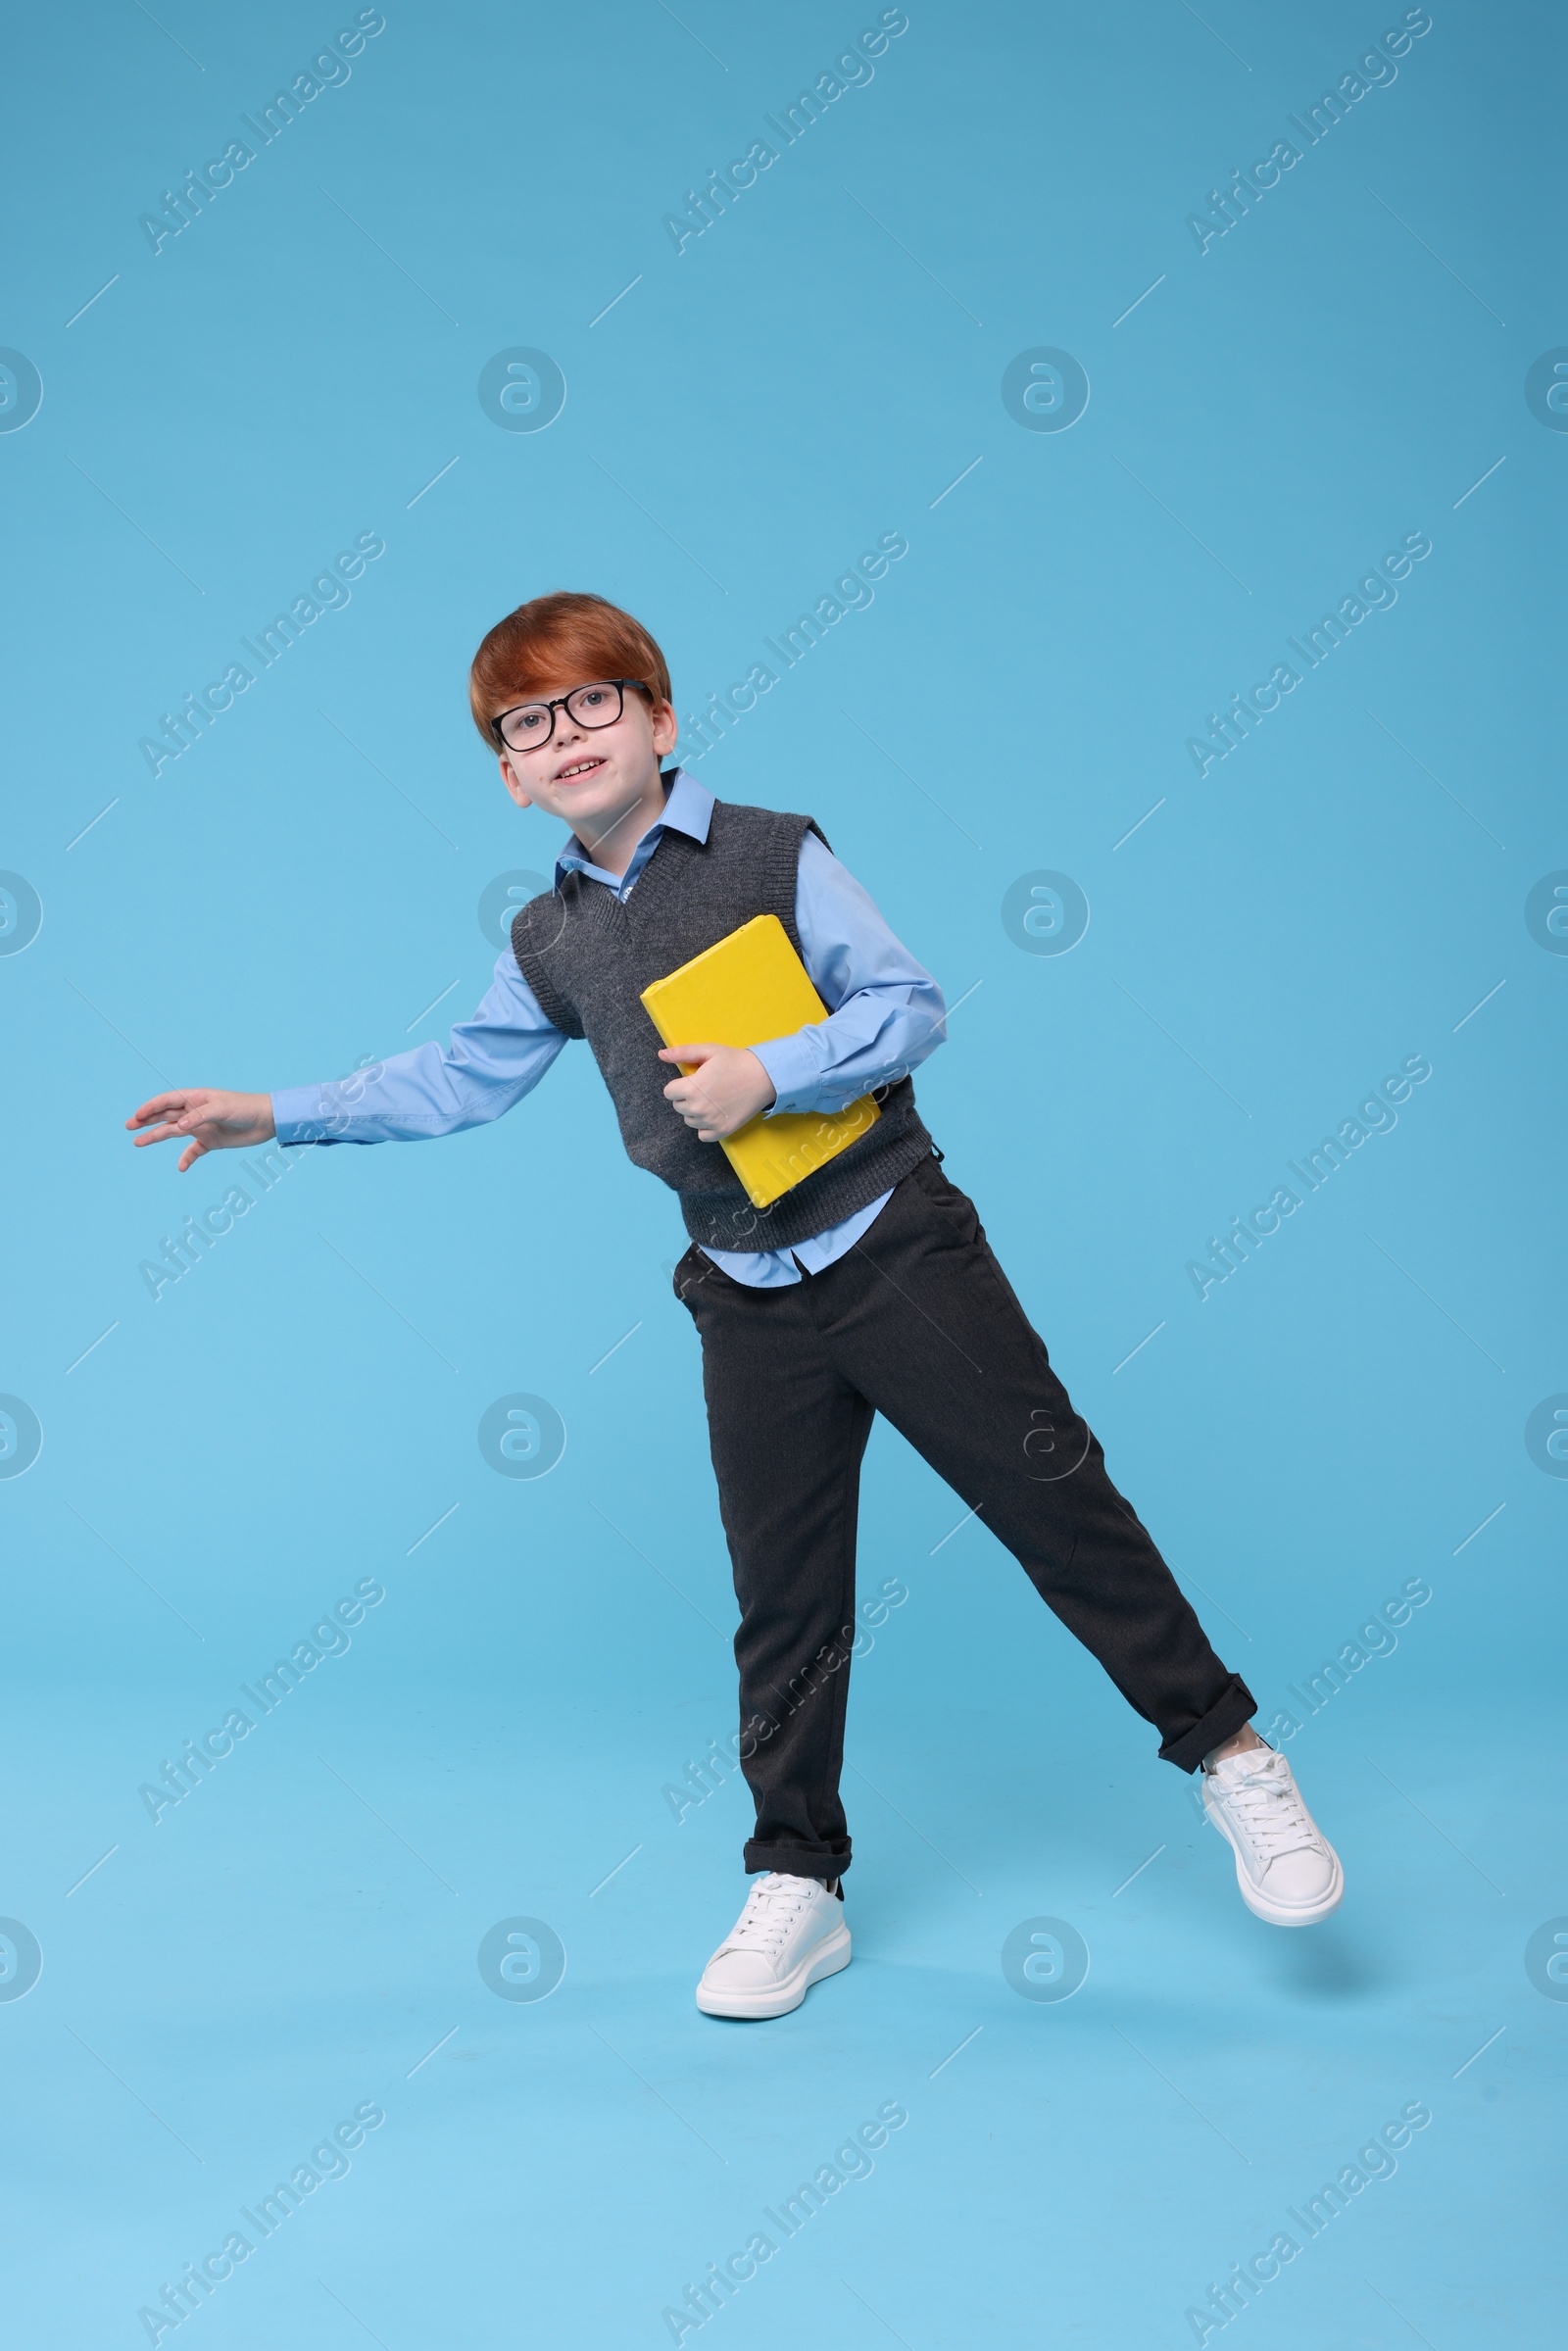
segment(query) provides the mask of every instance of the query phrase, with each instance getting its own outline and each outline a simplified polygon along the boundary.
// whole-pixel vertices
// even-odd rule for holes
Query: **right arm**
[[[275,1136],[284,1146],[428,1139],[485,1123],[510,1109],[539,1083],[567,1040],[544,1016],[509,947],[498,958],[491,987],[471,1020],[454,1027],[447,1047],[431,1042],[336,1081],[264,1094],[243,1094],[212,1089],[182,1089],[150,1099],[126,1122],[138,1147],[165,1140],[183,1140],[180,1173],[213,1149],[253,1147]]]

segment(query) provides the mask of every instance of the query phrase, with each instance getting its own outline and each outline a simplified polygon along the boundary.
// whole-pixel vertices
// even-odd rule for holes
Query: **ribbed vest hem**
[[[702,1248],[751,1253],[792,1248],[848,1220],[907,1175],[933,1150],[932,1139],[910,1104],[909,1115],[879,1149],[875,1129],[854,1152],[854,1165],[841,1170],[838,1162],[829,1162],[763,1210],[755,1209],[740,1186],[713,1192],[678,1194],[687,1235]]]

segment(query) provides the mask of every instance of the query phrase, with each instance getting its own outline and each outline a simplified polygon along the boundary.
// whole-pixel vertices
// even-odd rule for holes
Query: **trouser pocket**
[[[705,1273],[714,1273],[718,1271],[693,1242],[672,1269],[672,1291],[678,1301],[692,1311],[693,1302],[692,1294],[703,1279]]]

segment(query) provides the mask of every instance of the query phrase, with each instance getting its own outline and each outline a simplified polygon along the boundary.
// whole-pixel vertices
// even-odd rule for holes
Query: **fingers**
[[[189,1138],[189,1129],[185,1122],[165,1124],[133,1137],[133,1146],[138,1149],[167,1140],[186,1140],[186,1147],[177,1163],[177,1172],[185,1172],[199,1156],[206,1154],[214,1147],[196,1138]]]
[[[683,1073],[663,1089],[664,1098],[681,1110],[693,1104],[700,1104],[710,1100],[710,1094],[695,1076]]]
[[[194,1099],[189,1090],[180,1090],[160,1095],[145,1102],[125,1122],[126,1129],[131,1129],[144,1125],[155,1119],[185,1110]]]
[[[672,1087],[665,1090],[672,1106],[688,1125],[695,1127],[723,1116],[714,1099],[701,1088],[682,1083],[679,1087]]]
[[[725,1089],[705,1087],[701,1081],[704,1065],[731,1049],[708,1043],[695,1042],[661,1049],[660,1058],[681,1064],[681,1073],[662,1090],[665,1099],[700,1142],[717,1143],[743,1123],[741,1118],[728,1114],[714,1097]]]
[[[711,1100],[699,1097],[682,1114],[684,1123],[696,1133],[698,1140],[709,1142],[721,1139],[734,1130],[740,1121]]]

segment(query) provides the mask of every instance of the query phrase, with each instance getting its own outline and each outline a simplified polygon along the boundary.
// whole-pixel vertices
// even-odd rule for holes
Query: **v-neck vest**
[[[763,1211],[753,1207],[718,1144],[702,1144],[662,1097],[673,1067],[658,1059],[660,1037],[640,1001],[640,992],[760,914],[776,914],[799,954],[795,907],[800,847],[807,830],[821,833],[811,818],[715,801],[706,843],[667,828],[626,900],[574,869],[554,890],[527,903],[514,920],[511,939],[518,966],[548,1019],[568,1038],[587,1039],[613,1102],[629,1158],[677,1191],[689,1236],[703,1247],[743,1251],[788,1248],[847,1220],[910,1171],[932,1150],[906,1075],[876,1094],[881,1115],[864,1136]]]

